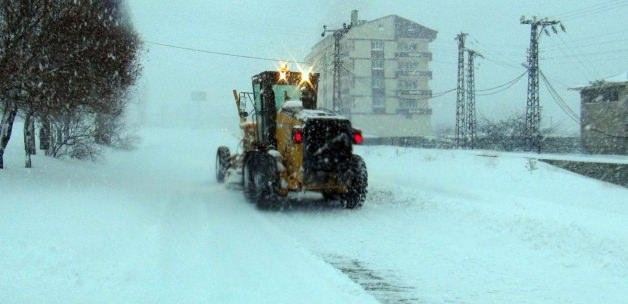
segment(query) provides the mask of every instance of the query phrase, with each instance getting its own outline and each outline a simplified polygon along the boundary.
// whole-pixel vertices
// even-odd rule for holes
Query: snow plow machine
[[[367,171],[365,163],[360,156],[353,154],[353,144],[362,144],[363,139],[361,131],[353,128],[349,119],[331,111],[317,108],[318,73],[289,71],[285,64],[277,71],[265,71],[252,77],[253,92],[241,92],[233,91],[243,136],[238,148],[239,153],[232,155],[228,147],[222,146],[218,148],[216,158],[216,178],[219,183],[227,182],[241,185],[246,198],[262,209],[283,207],[285,199],[290,193],[303,192],[320,192],[326,200],[340,201],[348,210],[362,206],[365,200],[367,191]]]

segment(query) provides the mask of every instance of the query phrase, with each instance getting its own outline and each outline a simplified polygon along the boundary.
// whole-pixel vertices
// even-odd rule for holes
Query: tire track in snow
[[[401,304],[420,303],[420,300],[414,296],[415,288],[399,282],[399,279],[394,276],[390,270],[385,275],[383,272],[372,270],[364,263],[357,259],[336,255],[328,255],[324,258],[328,263],[338,269],[346,275],[353,281],[363,287],[369,293],[382,303],[387,304],[391,304],[396,303]]]

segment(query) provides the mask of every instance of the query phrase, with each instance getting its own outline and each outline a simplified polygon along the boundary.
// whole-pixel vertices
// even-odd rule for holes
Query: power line
[[[493,92],[489,93],[476,94],[479,96],[490,96],[498,94],[506,91],[515,85],[515,84],[519,81],[511,83],[508,87],[504,87],[506,88]],[[522,77],[523,78],[518,78],[520,79],[524,78]]]
[[[581,56],[596,56],[601,55],[612,54],[623,53],[628,52],[628,49],[613,49],[615,50],[610,50],[599,52],[580,53]],[[542,57],[541,60],[549,60],[554,59],[563,58],[562,56],[558,57],[557,56],[553,56],[551,57]],[[569,57],[577,57],[572,55],[573,56],[566,56]]]
[[[572,44],[572,46],[580,49],[585,48],[593,47],[597,47],[601,45],[605,45],[617,43],[621,43],[623,44],[627,42],[628,42],[628,38],[624,39],[616,39],[603,41],[599,42],[583,44]],[[552,46],[554,47],[548,47],[544,49],[544,52],[551,52],[556,50],[560,48],[556,46]],[[576,40],[570,40],[571,44],[572,43]]]
[[[608,37],[609,36],[613,36],[618,34],[622,34],[626,33],[625,29],[620,31],[608,32],[608,33],[593,35],[584,36],[574,40],[571,41],[574,42],[578,42],[587,41],[596,40],[600,38]]]
[[[521,66],[511,61],[504,53],[498,52],[493,53],[493,51],[487,51],[494,48],[484,47],[482,46],[485,45],[476,39],[474,39],[470,42],[475,43],[475,48],[481,50],[484,55],[486,60],[502,66],[504,67],[511,68],[519,70]],[[493,54],[496,59],[489,58],[493,56]]]
[[[546,86],[550,94],[553,99],[566,114],[573,120],[580,125],[580,119],[577,114],[565,101],[559,94],[542,71],[540,71],[541,78],[543,82]]]
[[[559,18],[564,19],[583,14],[589,14],[594,11],[602,9],[608,9],[609,7],[613,8],[617,5],[621,5],[624,0],[612,0],[603,3],[599,3],[589,6],[569,11],[556,15],[556,17],[561,17]]]
[[[447,90],[439,93],[433,94],[434,95],[430,98],[432,99],[444,96],[448,94],[456,91],[458,89],[456,88],[452,88],[454,89]]]
[[[262,57],[246,55],[232,53],[195,48],[180,46],[152,41],[143,40],[145,43],[170,48],[208,54],[220,56],[225,56],[239,58],[267,61],[292,63],[307,64],[306,62],[297,61],[293,60],[289,60],[276,58]]]
[[[619,2],[614,5],[610,5],[608,6],[581,12],[581,13],[577,14],[573,14],[568,16],[562,17],[562,19],[567,20],[573,20],[594,15],[601,13],[607,12],[612,10],[616,10],[620,8],[625,7],[628,3],[628,2],[623,1],[625,2]]]
[[[497,86],[489,88],[478,90],[475,91],[478,92],[484,92],[491,91],[505,87],[506,87],[506,89],[511,87],[515,84],[527,74],[527,71],[524,71],[524,72],[515,78]],[[491,95],[493,94],[488,94]]]
[[[527,70],[515,78],[504,83],[490,88],[481,89],[479,90],[474,90],[477,92],[485,92],[503,88],[504,89],[494,92],[487,93],[481,94],[476,94],[476,96],[485,96],[494,95],[505,91],[513,86],[523,78],[527,74]],[[453,88],[448,90],[441,92],[433,94],[432,99],[433,99],[447,95],[450,93],[457,91],[457,88]]]
[[[591,71],[584,63],[580,58],[572,55],[570,56],[568,52],[569,48],[562,39],[559,38],[559,42],[561,43],[557,45],[557,46],[562,54],[563,56],[558,58],[565,58],[571,61],[578,69],[586,79],[590,79],[593,77],[593,73]],[[541,58],[542,61],[545,58]],[[565,46],[563,49],[563,45]]]

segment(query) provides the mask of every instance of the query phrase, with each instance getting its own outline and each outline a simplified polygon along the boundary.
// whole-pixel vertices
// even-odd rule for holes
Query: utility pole
[[[540,36],[544,31],[549,37],[549,32],[547,28],[550,26],[554,33],[558,33],[556,27],[558,24],[564,33],[565,28],[560,21],[543,18],[539,19],[535,16],[528,18],[522,16],[520,20],[521,24],[529,24],[531,29],[530,42],[530,46],[528,50],[528,59],[527,63],[528,73],[528,85],[527,94],[525,136],[527,150],[541,152],[541,142],[542,136],[540,131],[541,115],[541,111],[539,95],[539,42]]]
[[[471,49],[467,49],[468,58],[467,83],[467,100],[466,109],[467,136],[469,147],[474,150],[475,146],[475,143],[477,135],[476,131],[477,127],[476,107],[475,102],[475,72],[474,68],[475,57],[485,58],[481,54]]]
[[[465,101],[464,62],[465,39],[468,34],[462,32],[455,37],[458,42],[458,64],[457,87],[456,116],[456,146],[459,148],[463,146],[463,140],[465,136],[466,122]]]
[[[341,39],[348,33],[351,28],[353,24],[349,24],[343,23],[342,28],[332,30],[328,29],[326,25],[323,26],[323,31],[320,37],[324,37],[329,32],[333,33],[334,44],[333,75],[333,88],[332,86],[333,94],[332,102],[333,104],[333,111],[339,112],[344,109],[343,106],[341,91],[341,83],[342,85],[341,76],[342,63],[341,52]]]

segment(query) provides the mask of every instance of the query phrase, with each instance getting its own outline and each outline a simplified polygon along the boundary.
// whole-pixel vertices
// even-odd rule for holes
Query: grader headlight
[[[310,74],[307,72],[302,72],[301,75],[301,83],[309,83],[310,81]]]
[[[286,63],[281,63],[278,71],[279,73],[279,77],[278,82],[287,82],[287,76],[289,71],[288,64]]]
[[[313,67],[306,68],[299,66],[298,66],[301,76],[299,83],[299,86],[303,86],[307,85],[311,86],[311,74]]]

